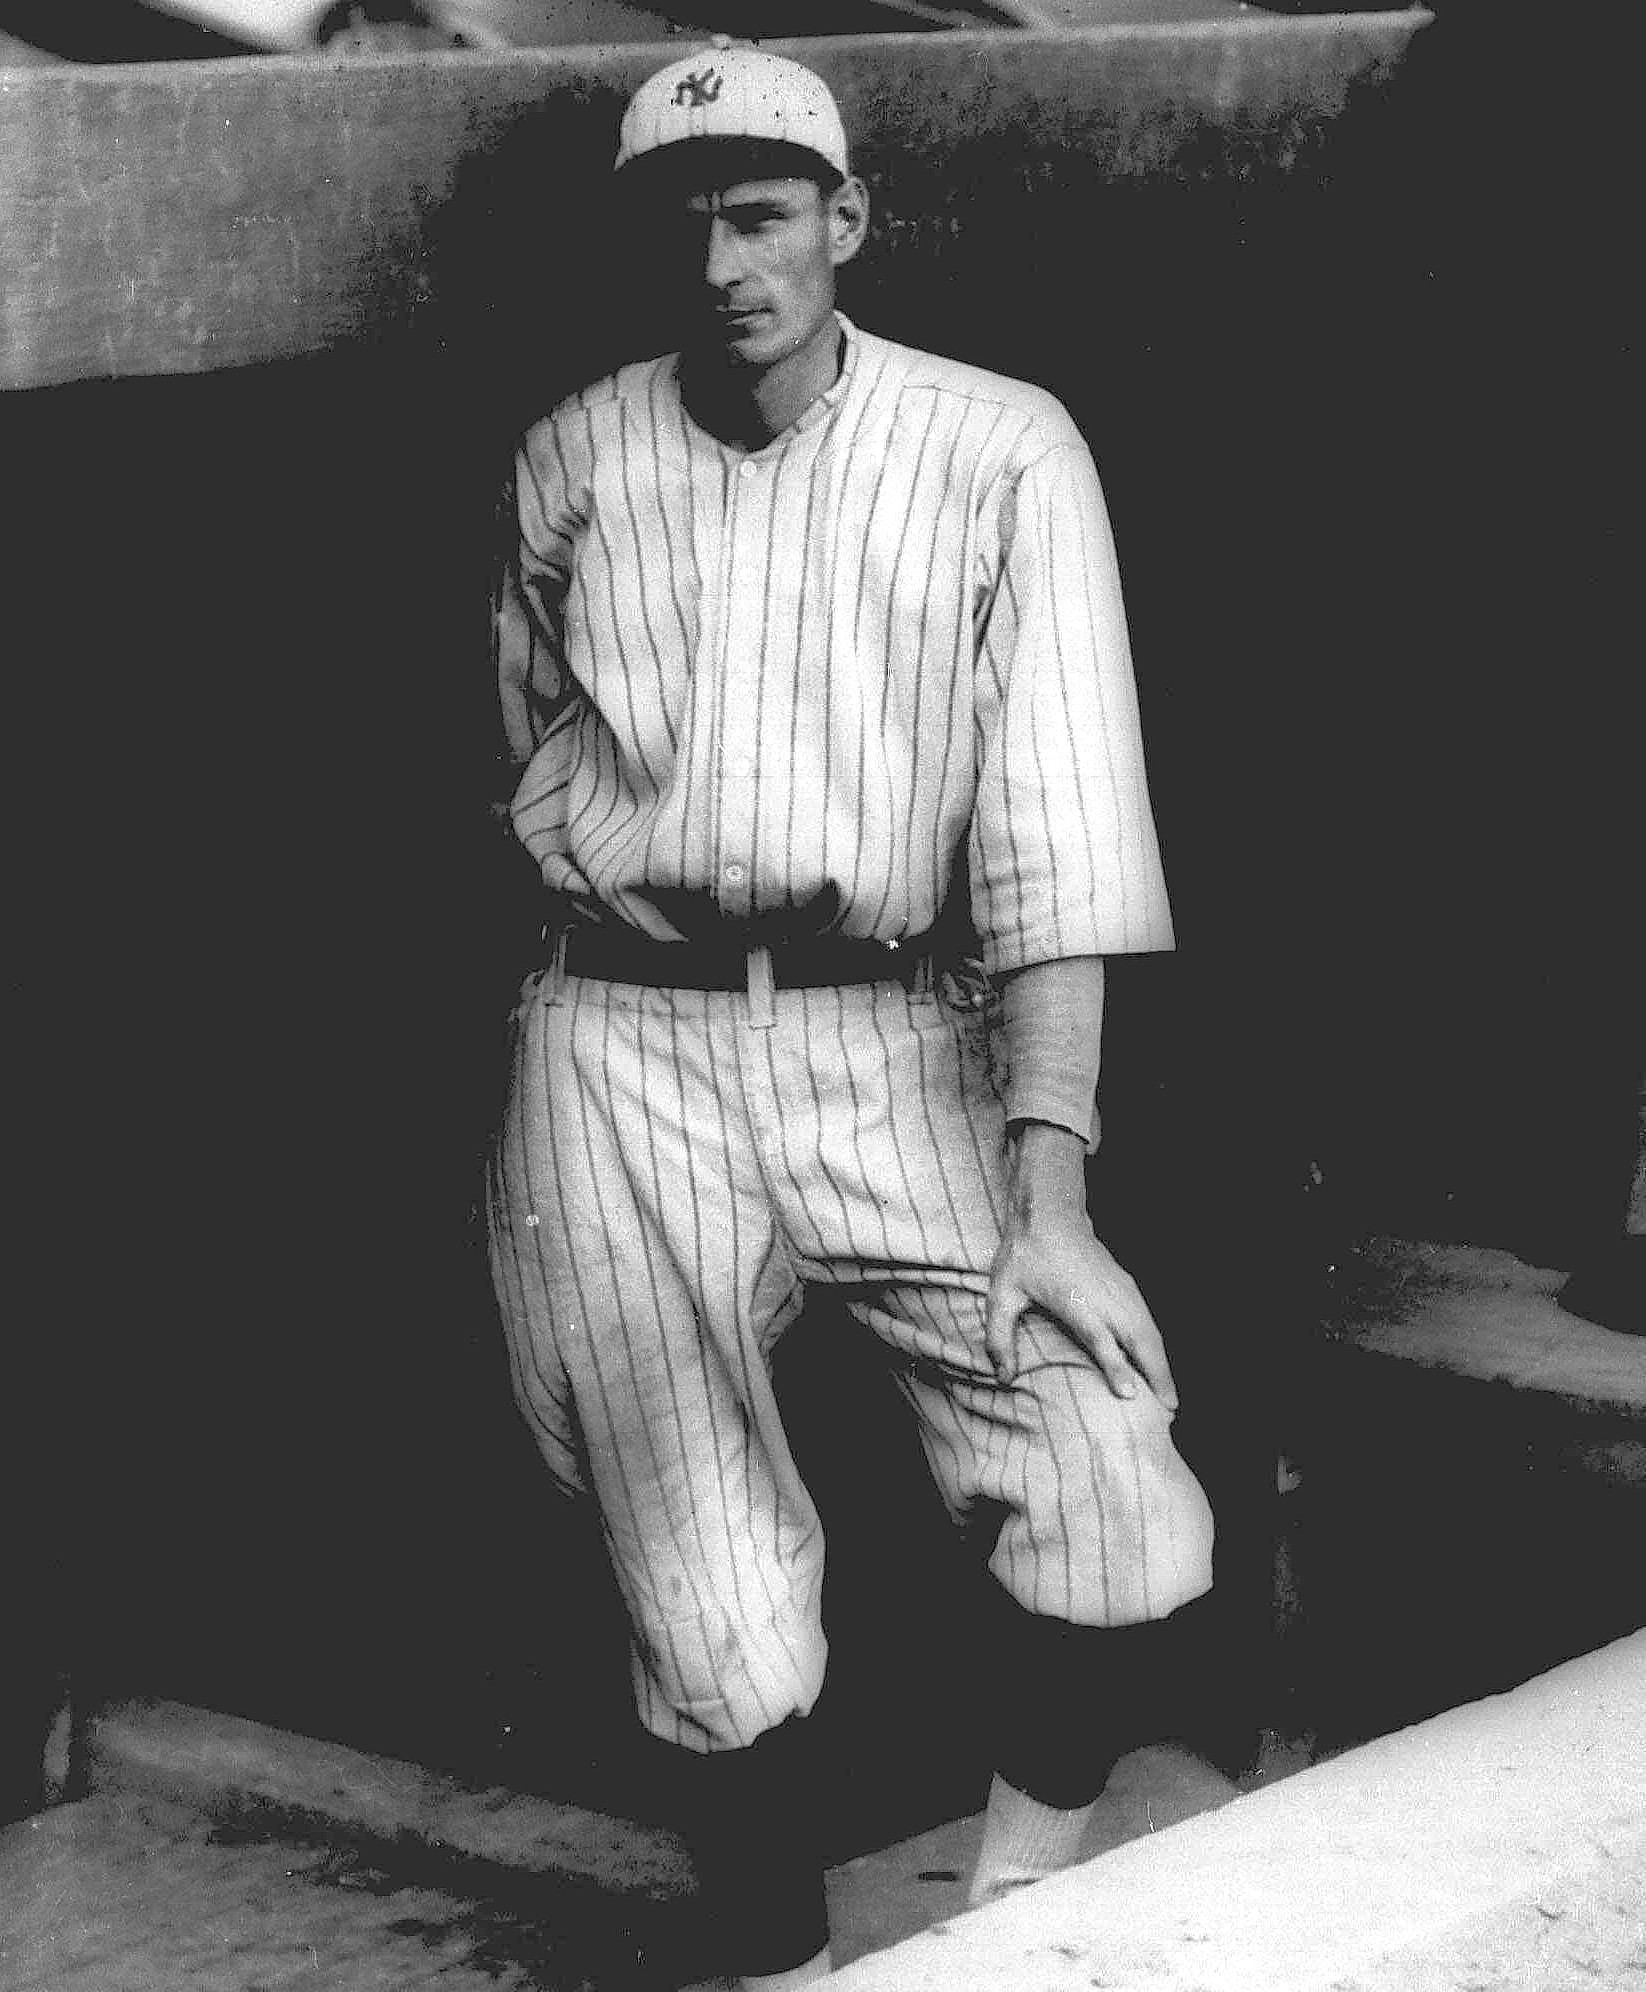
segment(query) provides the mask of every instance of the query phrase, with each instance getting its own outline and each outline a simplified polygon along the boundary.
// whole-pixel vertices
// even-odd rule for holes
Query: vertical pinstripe
[[[933,927],[962,874],[987,967],[1171,945],[1113,547],[1091,457],[1060,406],[1039,391],[844,328],[848,359],[838,384],[767,450],[742,458],[692,424],[670,360],[629,368],[579,395],[530,432],[516,471],[520,547],[497,610],[497,663],[510,739],[528,761],[514,801],[515,826],[554,890],[662,940],[768,915],[789,931],[892,940]],[[1004,1114],[982,1017],[891,985],[777,993],[772,1027],[751,1029],[747,997],[627,988],[547,973],[530,982],[517,1021],[516,1078],[488,1189],[493,1265],[519,1400],[558,1486],[596,1496],[633,1627],[636,1700],[655,1733],[698,1750],[737,1747],[814,1700],[823,1678],[821,1530],[782,1433],[766,1363],[811,1283],[841,1287],[851,1310],[893,1349],[935,1479],[954,1517],[998,1521],[990,1569],[1028,1609],[1091,1624],[1160,1617],[1210,1583],[1211,1516],[1152,1395],[1121,1401],[1057,1330],[1026,1322],[1021,1375],[1001,1388],[982,1346],[988,1271],[1001,1235]]]
[[[816,1699],[826,1660],[819,1610],[823,1547],[817,1516],[788,1452],[766,1366],[808,1283],[839,1287],[850,1310],[894,1350],[936,1482],[953,1516],[999,1520],[990,1569],[1028,1609],[1087,1623],[1126,1623],[1167,1613],[1210,1583],[1211,1522],[1203,1495],[1171,1444],[1169,1417],[1149,1392],[1122,1401],[1053,1328],[1026,1323],[1024,1369],[1011,1387],[997,1384],[982,1348],[987,1269],[999,1239],[1002,1114],[977,1021],[894,985],[777,993],[775,1026],[750,1029],[746,996],[635,989],[545,974],[530,985],[519,1028],[519,1072],[491,1186],[494,1265],[513,1351],[515,1386],[549,1468],[565,1489],[596,1494],[635,1631],[635,1684],[642,1717],[659,1736],[698,1749],[737,1747]]]
[[[925,931],[943,911],[962,848],[969,859],[972,922],[991,971],[1072,954],[1106,954],[1170,946],[1170,921],[1148,795],[1124,614],[1102,492],[1083,441],[1060,406],[1042,391],[848,330],[848,362],[837,385],[767,449],[742,457],[696,427],[683,408],[672,359],[632,366],[578,395],[529,433],[517,471],[521,544],[500,607],[498,667],[513,738],[535,747],[514,801],[516,827],[555,891],[586,899],[658,939],[682,939],[679,909],[693,899],[731,919],[767,915],[880,941]]]

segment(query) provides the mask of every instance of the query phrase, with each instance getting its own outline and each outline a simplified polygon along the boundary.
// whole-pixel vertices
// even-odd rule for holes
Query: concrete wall
[[[1452,1988],[1528,1986],[1547,1992],[1629,1984],[1646,1964],[1646,1638],[1638,1634],[1495,1699],[1463,1707],[1220,1809],[1133,1842],[1094,1862],[850,1967],[838,1976],[842,1992],[1060,1992],[1112,1984],[1143,1992],[1452,1992]]]
[[[628,91],[672,51],[657,46],[533,51],[498,57],[255,60],[88,71],[24,71],[4,82],[8,114],[0,130],[0,194],[7,209],[0,384],[240,366],[380,336],[432,301],[462,315],[489,301],[477,258],[573,246],[606,187],[617,119]],[[1084,33],[843,38],[807,46],[840,98],[865,171],[882,194],[883,240],[901,254],[936,227],[949,261],[978,201],[1023,226],[1030,181],[1214,182],[1290,171],[1350,102],[1384,90],[1422,12],[1315,21],[1268,18]],[[485,226],[499,201],[513,209],[521,234],[501,237]],[[602,309],[594,346],[604,353],[628,312]]]

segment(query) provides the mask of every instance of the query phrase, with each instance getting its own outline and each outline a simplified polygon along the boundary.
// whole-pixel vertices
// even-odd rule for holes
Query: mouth
[[[765,307],[742,307],[738,308],[716,307],[714,311],[715,321],[724,328],[733,329],[744,328],[765,317],[767,313]]]

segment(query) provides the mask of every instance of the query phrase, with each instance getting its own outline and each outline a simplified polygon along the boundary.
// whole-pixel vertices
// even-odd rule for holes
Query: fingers
[[[1152,1392],[1171,1408],[1176,1408],[1176,1395],[1160,1331],[1134,1279],[1117,1265],[1114,1290],[1108,1297],[1106,1325],[1118,1345],[1121,1356],[1133,1378],[1140,1376]]]
[[[1178,1410],[1178,1396],[1161,1337],[1150,1318],[1148,1337],[1139,1339],[1128,1351],[1131,1361],[1151,1391],[1170,1412]]]
[[[999,1381],[1005,1383],[1013,1382],[1017,1373],[1017,1353],[1018,1325],[1023,1304],[1022,1292],[1007,1285],[997,1278],[991,1282],[987,1300],[985,1322],[985,1351]]]
[[[1160,1333],[1142,1297],[1128,1276],[1121,1275],[1127,1284],[1101,1302],[1082,1302],[1078,1310],[1071,1306],[1069,1326],[1089,1353],[1115,1395],[1128,1400],[1136,1395],[1140,1380],[1171,1413],[1178,1409],[1178,1397]]]
[[[1135,1397],[1138,1386],[1138,1372],[1134,1369],[1117,1337],[1106,1328],[1097,1334],[1081,1337],[1114,1396],[1124,1399]]]
[[[993,1270],[986,1305],[984,1330],[985,1352],[999,1382],[1011,1383],[1019,1373],[1021,1327],[1026,1312],[1051,1323],[1089,1356],[1116,1397],[1130,1401],[1144,1385],[1169,1412],[1176,1413],[1178,1397],[1160,1332],[1133,1279],[1104,1252],[1101,1266],[1086,1265],[1069,1286],[1024,1277],[1021,1258],[1004,1252]]]

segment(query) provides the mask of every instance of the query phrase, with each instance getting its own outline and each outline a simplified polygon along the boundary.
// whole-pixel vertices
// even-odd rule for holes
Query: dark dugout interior
[[[561,106],[475,158],[430,223],[429,306],[345,348],[247,371],[46,387],[4,398],[15,1016],[24,1297],[11,1316],[18,1604],[9,1638],[78,1697],[154,1692],[617,1808],[645,1808],[617,1628],[594,1540],[553,1497],[512,1409],[475,1212],[512,991],[536,949],[535,881],[501,827],[485,610],[495,491],[513,431],[581,377],[662,343],[645,262],[581,168],[576,113]],[[1270,1715],[1265,1641],[1275,1466],[1334,1259],[1365,1233],[1486,1244],[1564,1268],[1619,1223],[1640,1044],[1638,837],[1615,486],[1624,367],[1621,137],[1596,74],[1581,102],[1547,76],[1549,30],[1480,4],[1443,4],[1383,89],[1296,140],[1110,181],[1089,160],[967,134],[863,161],[883,222],[842,297],[868,327],[1053,386],[1094,444],[1120,546],[1180,952],[1114,970],[1095,1220],[1157,1305],[1184,1391],[1183,1438],[1222,1516],[1219,1616],[1203,1628],[1176,1720],[1237,1739]],[[829,1520],[836,1853],[978,1804],[987,1772],[960,1568],[873,1352],[820,1312],[781,1358],[798,1444]],[[1528,1661],[1556,1657],[1562,1634],[1525,1611]]]

